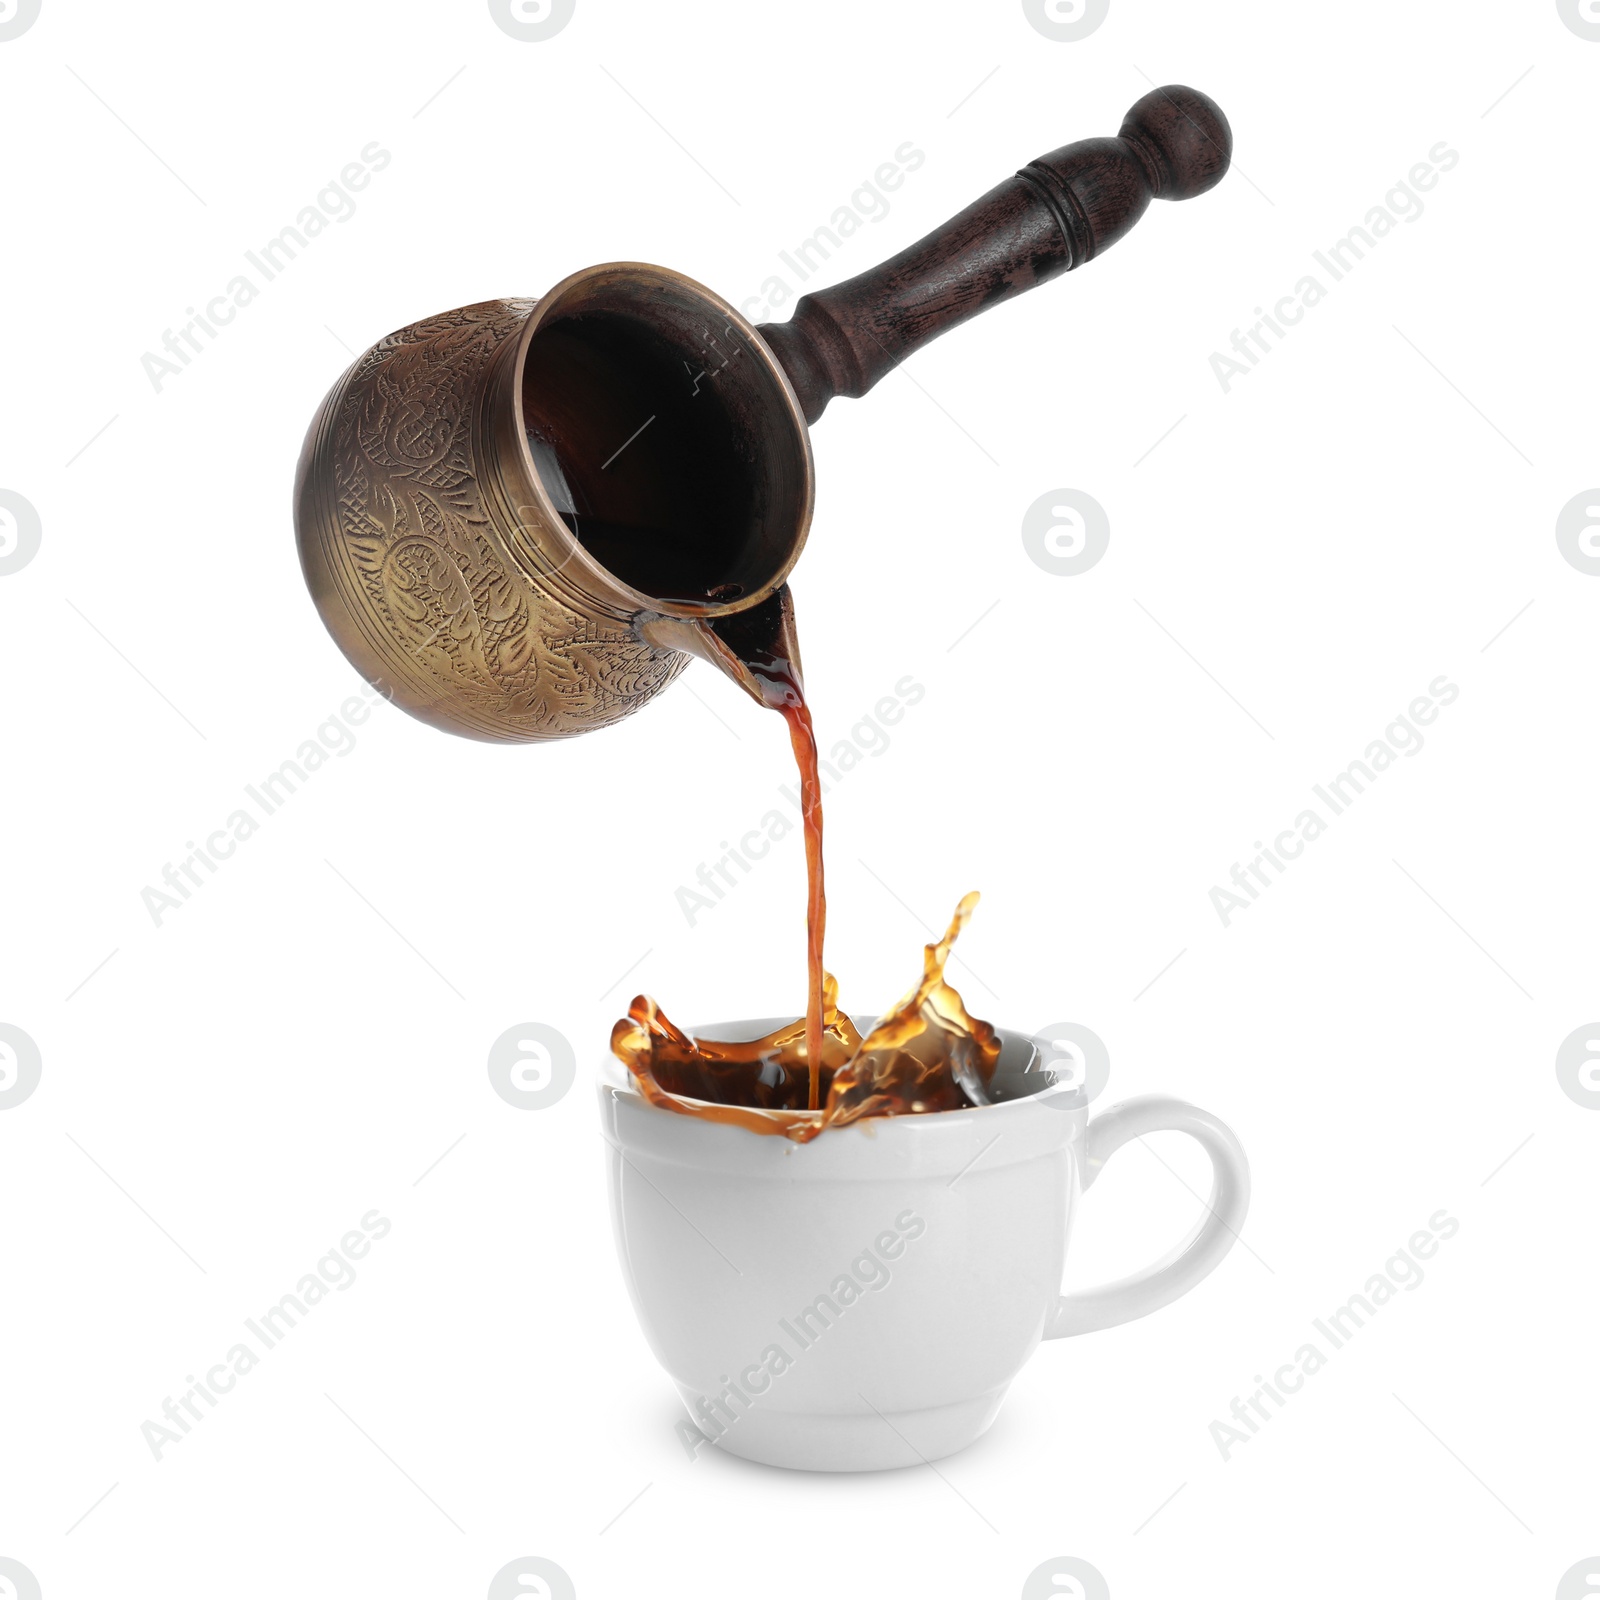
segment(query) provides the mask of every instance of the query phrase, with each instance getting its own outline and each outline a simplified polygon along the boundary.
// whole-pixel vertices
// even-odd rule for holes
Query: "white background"
[[[557,38],[519,43],[480,5],[115,6],[45,1],[37,24],[0,48],[7,221],[0,483],[39,510],[41,552],[0,584],[5,703],[0,1018],[38,1042],[43,1081],[0,1125],[0,1555],[26,1564],[46,1595],[477,1595],[518,1555],[557,1561],[583,1596],[1016,1595],[1041,1562],[1074,1555],[1124,1595],[1551,1594],[1595,1549],[1595,1113],[1561,1092],[1556,1048],[1596,1016],[1595,619],[1600,583],[1557,551],[1557,512],[1596,480],[1594,122],[1600,54],[1544,2],[1355,9],[1117,1],[1092,38],[1053,43],[1014,4],[787,8],[585,0]],[[818,728],[832,745],[907,673],[927,696],[827,801],[831,968],[863,1011],[899,995],[960,892],[983,889],[959,978],[977,1012],[1021,1029],[1073,1019],[1108,1043],[1112,1098],[1166,1090],[1221,1114],[1250,1152],[1256,1192],[1242,1247],[1190,1298],[1140,1324],[1039,1350],[986,1439],[940,1466],[865,1478],[791,1476],[679,1447],[676,1399],[638,1333],[613,1257],[592,1086],[613,1018],[641,986],[686,1022],[801,1005],[804,887],[798,833],[692,929],[674,896],[793,779],[784,731],[703,666],[623,726],[555,746],[492,747],[446,737],[388,707],[159,928],[140,896],[360,688],[302,588],[289,493],[303,429],[354,352],[417,317],[495,295],[530,295],[597,260],[661,261],[743,301],[907,139],[927,160],[810,286],[849,276],[909,243],[1038,153],[1115,127],[1153,82],[1211,93],[1236,130],[1236,170],[1204,199],[1159,205],[1106,257],[953,333],[815,428],[818,510],[794,583]],[[330,1298],[158,1464],[139,1431],[373,1207],[393,1222],[351,1288]],[[1204,1171],[1182,1140],[1129,1149],[1084,1204],[1068,1282],[1130,1271],[1191,1224]],[[1287,874],[1225,929],[1207,896],[1443,673],[1460,697]],[[1208,1430],[1443,1207],[1460,1232],[1288,1406],[1225,1463]],[[158,394],[140,362],[373,140],[393,159],[333,225]],[[1460,162],[1294,332],[1226,395],[1208,363],[1443,140]],[[540,1113],[497,1098],[484,1067],[492,1041],[527,1020],[559,1029],[580,1058],[575,1090]],[[1095,496],[1112,523],[1107,557],[1077,578],[1042,572],[1021,545],[1027,506],[1062,486]]]

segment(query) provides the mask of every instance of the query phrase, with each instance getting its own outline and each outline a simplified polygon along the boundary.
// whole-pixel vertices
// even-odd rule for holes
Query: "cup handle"
[[[1087,1126],[1084,1147],[1083,1189],[1088,1190],[1111,1155],[1130,1140],[1157,1131],[1182,1131],[1197,1139],[1212,1160],[1213,1180],[1205,1215],[1186,1239],[1156,1263],[1127,1277],[1060,1297],[1043,1330],[1047,1339],[1101,1330],[1142,1317],[1188,1293],[1220,1263],[1235,1241],[1249,1206],[1249,1168],[1243,1149],[1230,1129],[1212,1114],[1169,1096],[1144,1096],[1123,1102],[1094,1117]]]

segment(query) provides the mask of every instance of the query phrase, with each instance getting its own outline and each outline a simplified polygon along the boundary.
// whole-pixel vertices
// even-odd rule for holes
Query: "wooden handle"
[[[861,396],[911,351],[981,311],[1087,262],[1122,237],[1142,215],[1152,197],[1181,200],[1202,194],[1219,182],[1229,166],[1232,138],[1227,118],[1206,95],[1177,84],[1150,91],[1129,110],[1117,137],[1080,140],[1032,162],[934,232],[886,262],[841,285],[801,297],[788,324],[764,324],[758,329],[786,370],[812,423],[835,395]]]

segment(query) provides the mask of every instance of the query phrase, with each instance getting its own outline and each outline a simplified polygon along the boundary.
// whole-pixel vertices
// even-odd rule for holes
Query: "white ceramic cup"
[[[878,1119],[829,1130],[807,1145],[656,1108],[640,1097],[619,1065],[599,1087],[613,1219],[623,1272],[645,1335],[701,1433],[727,1452],[769,1465],[814,1470],[875,1470],[932,1461],[966,1447],[992,1424],[1010,1383],[1041,1339],[1095,1331],[1140,1317],[1186,1294],[1220,1262],[1235,1240],[1248,1206],[1248,1163],[1232,1131],[1207,1112],[1165,1096],[1139,1097],[1090,1117],[1083,1091],[1043,1073],[1039,1041],[1004,1029],[992,1106]],[[1167,1129],[1196,1137],[1212,1161],[1213,1181],[1204,1214],[1188,1237],[1154,1265],[1123,1279],[1065,1296],[1059,1287],[1078,1198],[1114,1151],[1133,1138]],[[781,1024],[778,1018],[696,1028],[705,1038],[758,1038]]]

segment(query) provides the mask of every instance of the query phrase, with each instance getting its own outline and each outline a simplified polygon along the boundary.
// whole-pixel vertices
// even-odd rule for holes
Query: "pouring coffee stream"
[[[987,1088],[1001,1049],[993,1027],[970,1016],[959,994],[943,976],[955,941],[979,901],[975,892],[962,899],[944,939],[926,947],[923,978],[864,1038],[837,1004],[837,984],[823,968],[825,901],[820,770],[811,712],[805,701],[792,602],[787,585],[760,607],[704,629],[697,647],[763,704],[786,717],[800,776],[807,876],[807,1004],[803,1030],[791,1025],[748,1044],[690,1038],[669,1022],[652,999],[640,994],[613,1031],[612,1046],[648,1100],[662,1108],[807,1142],[826,1129],[869,1117],[929,1112],[988,1103]],[[804,1106],[797,1105],[799,1083],[805,1084]]]
[[[817,1110],[821,1106],[824,1020],[825,1013],[823,953],[826,907],[822,841],[823,825],[818,750],[811,711],[806,702],[792,597],[786,584],[760,606],[717,622],[682,624],[684,646],[721,669],[765,707],[778,711],[787,723],[800,778],[802,822],[807,872],[807,994],[805,1056],[809,1084],[808,1109]]]
[[[611,725],[643,706],[699,656],[785,718],[801,770],[808,879],[807,1106],[817,1112],[828,1072],[820,783],[787,579],[807,538],[814,499],[809,429],[834,397],[862,395],[918,347],[990,307],[1084,264],[1125,235],[1155,198],[1186,200],[1213,188],[1229,167],[1232,133],[1219,107],[1195,89],[1168,85],[1137,101],[1115,137],[1080,140],[1033,161],[925,238],[853,280],[801,297],[789,322],[755,327],[728,303],[681,273],[640,263],[608,263],[572,274],[539,300],[493,300],[431,317],[388,336],[363,354],[327,395],[307,434],[296,482],[296,532],[306,581],[332,637],[359,671],[406,711],[450,733],[499,742],[541,741]]]

